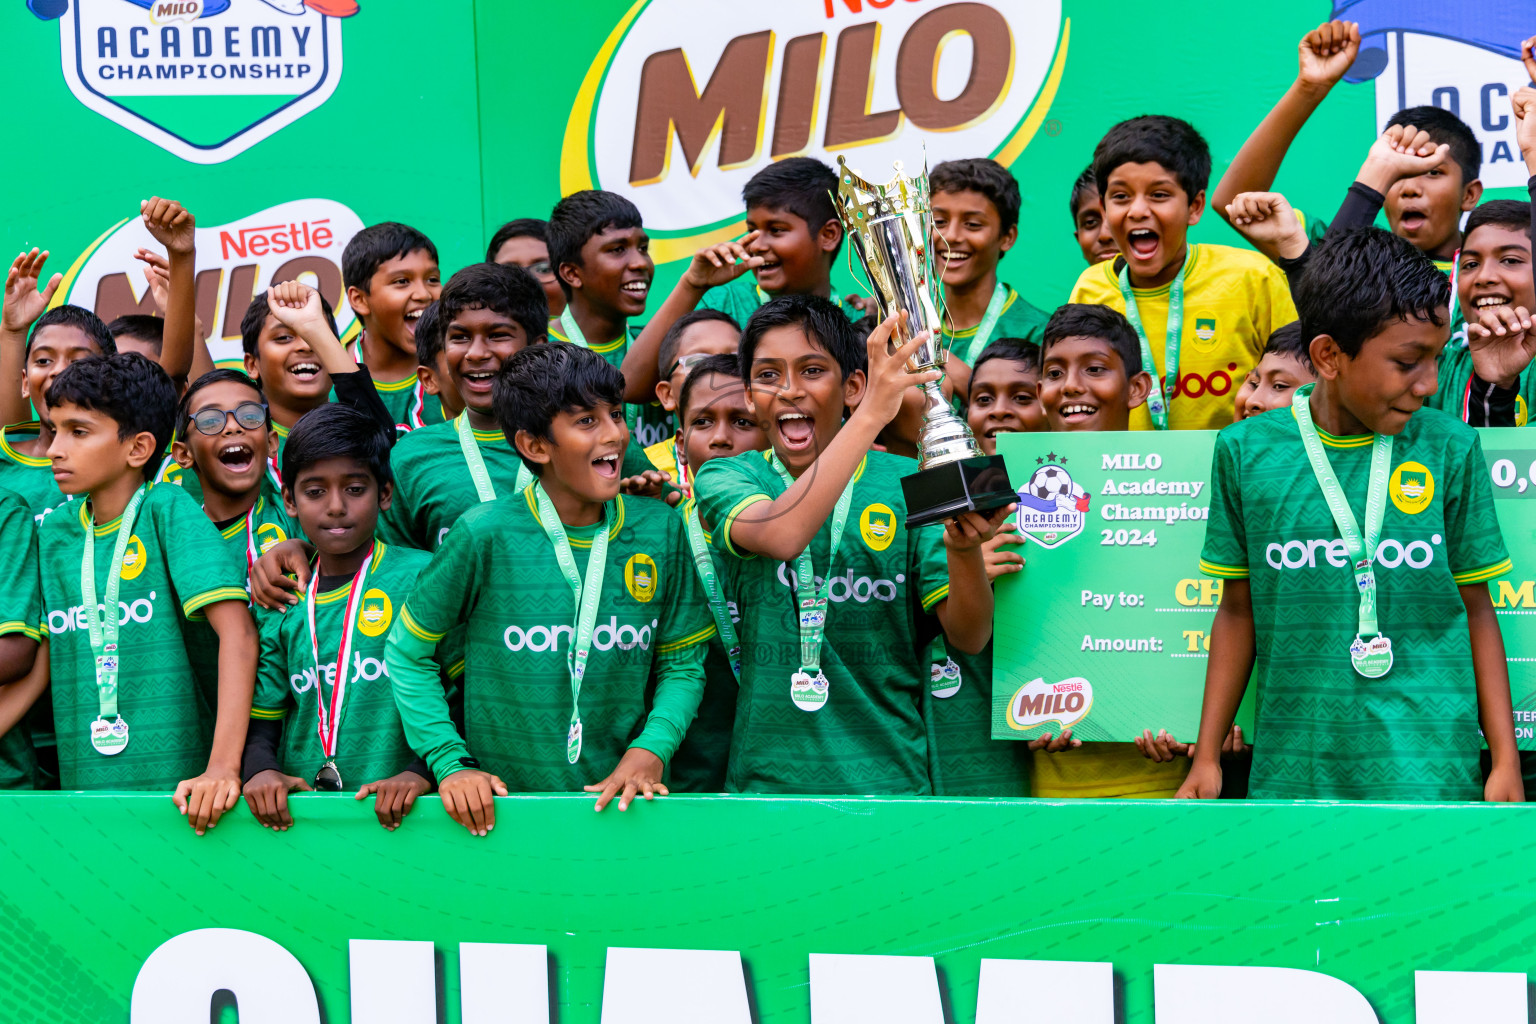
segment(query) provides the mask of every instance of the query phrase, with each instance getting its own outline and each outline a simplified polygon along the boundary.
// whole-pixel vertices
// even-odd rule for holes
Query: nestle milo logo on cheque
[[[28,6],[40,19],[59,19],[61,68],[72,94],[86,107],[181,158],[198,164],[226,161],[323,104],[333,93],[342,73],[342,20],[359,12],[357,0],[75,0],[40,0]]]
[[[835,154],[857,148],[850,160],[875,179],[888,177],[894,158],[912,166],[926,147],[929,162],[984,153],[1008,164],[1021,153],[1048,113],[1065,64],[1070,32],[1058,0],[993,0],[987,3],[934,0],[794,0],[775,5],[723,4],[716,0],[638,0],[614,27],[589,67],[568,120],[561,155],[562,192],[598,187],[625,194],[643,208],[658,260],[676,259],[741,231],[741,188],[751,175],[775,159],[804,154],[833,163]]]

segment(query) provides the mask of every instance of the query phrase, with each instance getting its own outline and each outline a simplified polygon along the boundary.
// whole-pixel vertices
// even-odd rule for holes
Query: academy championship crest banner
[[[1017,527],[1024,536],[1025,571],[999,579],[996,589],[993,738],[1028,739],[1069,728],[1082,740],[1126,741],[1163,728],[1187,743],[1196,739],[1212,624],[1223,581],[1200,575],[1198,565],[1210,508],[1210,474],[1215,431],[1004,434],[997,441],[1018,491]],[[1503,535],[1514,565],[1512,573],[1488,584],[1508,657],[1517,738],[1522,749],[1536,749],[1536,509],[1536,438],[1527,427],[1479,430]],[[1434,560],[1440,537],[1402,542],[1385,536],[1376,553],[1384,568],[1425,568]],[[1389,491],[1400,509],[1408,510],[1433,496],[1435,484],[1427,469],[1413,462],[1396,466]],[[1299,538],[1266,552],[1274,565],[1296,568],[1314,556],[1304,538]],[[1251,740],[1254,690],[1251,686],[1237,720]]]
[[[239,320],[254,293],[287,276],[311,282],[335,305],[343,331],[356,329],[341,288],[340,251],[360,226],[392,218],[422,228],[437,244],[446,273],[482,258],[495,227],[514,217],[544,217],[561,194],[593,186],[623,193],[641,208],[660,264],[653,309],[698,247],[742,232],[741,186],[758,170],[785,156],[847,157],[854,168],[883,181],[897,159],[909,169],[960,156],[990,156],[1010,166],[1023,190],[1019,243],[1002,265],[1002,277],[1043,310],[1063,302],[1084,264],[1073,239],[1067,196],[1102,133],[1117,120],[1152,111],[1185,117],[1209,139],[1215,162],[1211,184],[1296,73],[1297,40],[1332,15],[1361,22],[1361,56],[1291,147],[1276,186],[1313,219],[1331,218],[1382,123],[1401,106],[1434,103],[1458,113],[1480,137],[1489,195],[1524,198],[1525,175],[1508,100],[1524,79],[1517,46],[1531,31],[1528,5],[1455,0],[1301,0],[1235,7],[1217,0],[1169,0],[1154,19],[1128,0],[787,0],[769,5],[698,0],[585,0],[580,4],[382,0],[0,0],[1,82],[18,98],[0,208],[0,242],[52,251],[49,269],[66,275],[57,299],[90,307],[105,318],[156,309],[135,250],[152,245],[136,218],[139,201],[154,194],[178,199],[199,218],[197,308],[217,360],[239,361]],[[1124,53],[1130,38],[1138,51],[1178,57],[1106,77],[1107,55]],[[1244,244],[1212,214],[1191,231],[1193,240]],[[852,292],[855,281],[839,266],[836,286]]]
[[[1027,1024],[1227,1024],[1527,1024],[1527,976],[1536,942],[1524,875],[1536,834],[1536,809],[1508,805],[1402,806],[1235,802],[997,801],[673,797],[594,815],[589,796],[499,799],[495,830],[477,840],[424,797],[397,832],[385,833],[368,807],[345,795],[294,797],[295,828],[280,834],[261,829],[243,806],[199,839],[163,796],[0,795],[0,906],[8,937],[0,1000],[7,1022],[192,1024],[294,1024]]]

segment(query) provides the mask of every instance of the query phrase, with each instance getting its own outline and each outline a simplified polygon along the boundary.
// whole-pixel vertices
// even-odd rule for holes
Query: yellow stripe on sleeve
[[[1201,559],[1199,563],[1199,568],[1202,573],[1209,576],[1225,579],[1245,579],[1249,577],[1250,573],[1247,566],[1229,566],[1211,562]]]
[[[1453,579],[1456,584],[1463,585],[1489,581],[1512,571],[1512,561],[1507,558],[1494,565],[1482,568],[1468,570],[1461,573],[1453,574]]]
[[[251,598],[243,588],[231,587],[221,587],[188,598],[182,605],[185,616],[189,619],[194,618],[197,612],[209,605],[225,601],[239,601],[246,604]]]
[[[748,508],[756,504],[766,501],[770,502],[774,499],[764,493],[757,493],[748,496],[736,504],[726,516],[724,522],[717,527],[722,534],[726,548],[733,555],[740,558],[747,558],[756,557],[753,553],[740,551],[730,541],[731,528],[738,517]]]
[[[658,644],[657,651],[658,655],[673,653],[686,648],[708,640],[716,634],[716,626],[712,623],[704,628],[688,636],[662,644]]]
[[[34,640],[41,640],[41,632],[38,628],[32,627],[19,620],[0,622],[0,635],[7,635],[15,633],[20,633]]]
[[[445,632],[435,633],[425,629],[410,615],[409,606],[401,609],[400,618],[406,629],[419,639],[429,643],[435,644],[443,638]]]
[[[287,713],[286,708],[265,708],[253,706],[250,713],[251,719],[264,720],[281,720],[285,718]]]
[[[921,597],[920,602],[922,609],[926,612],[932,611],[937,604],[947,599],[950,588],[947,581]]]

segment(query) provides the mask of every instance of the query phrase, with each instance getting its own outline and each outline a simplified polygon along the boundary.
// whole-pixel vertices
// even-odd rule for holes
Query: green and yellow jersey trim
[[[1506,558],[1500,562],[1490,566],[1472,569],[1453,574],[1453,580],[1458,585],[1465,585],[1486,582],[1511,572],[1513,568],[1512,560]]]
[[[33,468],[51,467],[51,459],[46,457],[40,458],[24,455],[11,445],[9,435],[14,428],[23,433],[39,433],[41,429],[40,421],[29,421],[27,422],[8,425],[0,430],[0,453],[6,458],[18,464]]]
[[[1246,579],[1251,575],[1248,566],[1233,566],[1216,563],[1201,559],[1199,563],[1199,568],[1202,573],[1208,576],[1224,579]]]
[[[250,596],[243,588],[231,587],[221,587],[187,598],[182,604],[183,612],[188,619],[199,617],[198,613],[207,606],[225,601],[238,601],[243,604],[249,604]]]
[[[733,555],[740,558],[748,558],[755,557],[755,553],[742,551],[735,547],[731,540],[731,533],[734,522],[747,508],[762,502],[770,502],[774,499],[765,493],[760,492],[748,496],[740,501],[729,511],[720,527],[726,548]]]
[[[608,531],[610,541],[616,540],[625,520],[626,513],[622,495],[616,495],[613,502],[615,509]],[[531,484],[522,493],[535,521],[539,521],[537,502]],[[590,538],[584,538],[568,535],[568,541],[573,548],[583,548],[590,549],[592,542]]]
[[[704,628],[690,635],[658,645],[657,650],[657,655],[664,655],[677,652],[707,641],[716,635],[717,631],[715,624],[711,623]]]
[[[226,540],[232,540],[244,532],[246,516],[236,517],[235,521],[220,530],[220,536]],[[260,517],[265,505],[264,497],[258,493],[256,501],[249,511],[249,515],[256,518]]]
[[[342,585],[327,591],[316,594],[316,604],[327,604],[345,600],[350,591],[350,586]],[[376,573],[384,558],[386,546],[382,541],[376,541],[369,568],[370,574]],[[314,571],[319,571],[317,562]]]
[[[0,622],[0,635],[7,635],[17,633],[24,635],[33,640],[40,640],[42,635],[40,630],[19,620],[12,620]]]
[[[411,614],[408,605],[401,609],[399,620],[402,625],[413,635],[424,642],[435,645],[445,636],[447,632],[435,633],[427,630],[417,622]]]
[[[945,582],[921,597],[920,602],[922,609],[926,612],[932,612],[936,605],[947,599],[950,589],[949,583]]]
[[[1369,447],[1374,443],[1375,433],[1370,433],[1355,435],[1334,435],[1317,426],[1317,432],[1320,440],[1325,446],[1342,449]],[[1294,421],[1295,415],[1294,406],[1290,411]]]
[[[482,444],[493,443],[509,444],[504,432],[499,430],[479,430],[471,426],[471,432],[477,442]],[[467,416],[467,411],[461,413],[453,421],[456,431],[460,420]]]
[[[413,374],[395,381],[385,381],[373,378],[374,387],[380,392],[395,393],[403,392],[414,389],[420,380],[417,375]]]
[[[287,708],[266,708],[253,705],[250,714],[250,718],[257,720],[274,721],[281,720],[285,718],[287,714]]]
[[[981,325],[980,320],[969,328],[957,330],[943,329],[943,337],[959,340],[967,340],[975,337]],[[1004,304],[999,312],[999,317],[1005,315],[1018,298],[1018,294],[1011,286],[1004,283],[1007,293]]]
[[[594,352],[605,355],[625,348],[630,341],[627,328],[616,341],[600,344],[589,343],[587,347]],[[549,337],[563,343],[571,343],[569,339],[557,328],[558,320],[551,320],[549,328]]]

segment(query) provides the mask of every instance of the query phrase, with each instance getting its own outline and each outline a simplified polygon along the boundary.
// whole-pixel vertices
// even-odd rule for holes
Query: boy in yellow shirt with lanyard
[[[1259,253],[1226,246],[1188,243],[1187,232],[1203,215],[1211,161],[1207,143],[1191,125],[1176,118],[1150,114],[1114,125],[1095,148],[1094,165],[1109,228],[1122,255],[1086,268],[1074,286],[1070,302],[1103,304],[1123,313],[1138,334],[1144,366],[1154,379],[1145,410],[1133,410],[1130,429],[1217,429],[1231,423],[1232,393],[1259,358],[1270,332],[1297,317],[1283,272]]]

